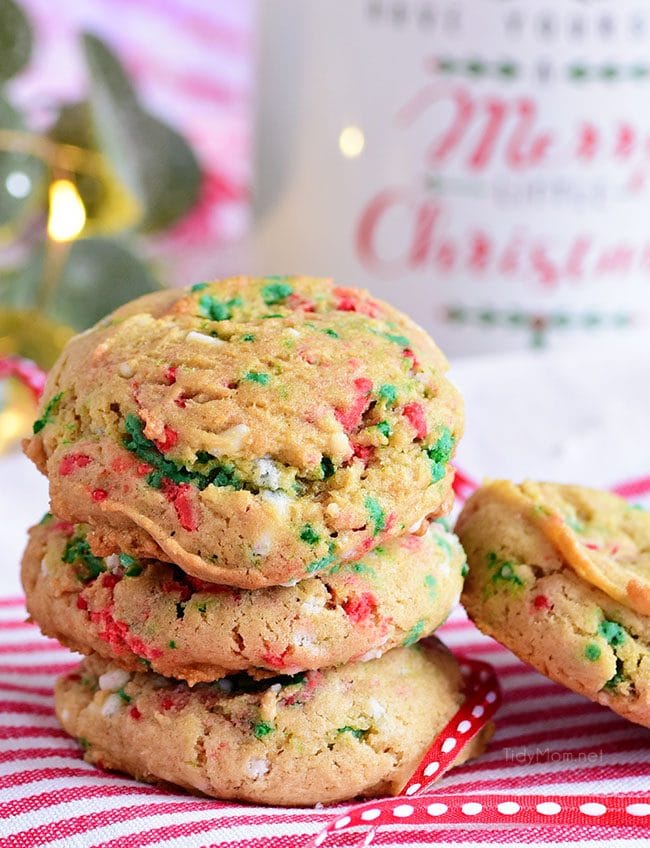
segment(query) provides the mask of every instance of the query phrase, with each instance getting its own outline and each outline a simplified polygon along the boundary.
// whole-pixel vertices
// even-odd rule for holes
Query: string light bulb
[[[74,240],[82,231],[86,222],[86,211],[81,197],[74,183],[67,179],[56,179],[49,185],[49,212],[47,226],[47,234],[53,241],[62,243]]]

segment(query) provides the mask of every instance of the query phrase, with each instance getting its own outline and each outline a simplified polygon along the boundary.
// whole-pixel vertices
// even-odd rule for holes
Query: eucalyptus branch
[[[101,174],[102,158],[101,154],[78,146],[54,141],[42,136],[23,131],[0,129],[0,149],[7,152],[22,153],[28,154],[40,159],[54,169],[71,172],[82,172],[92,174]]]

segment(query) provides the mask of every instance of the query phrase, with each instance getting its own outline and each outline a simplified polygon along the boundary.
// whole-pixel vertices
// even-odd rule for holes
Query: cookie
[[[404,315],[360,291],[337,287],[327,280],[297,277],[251,279],[241,277],[150,295],[130,303],[69,342],[50,375],[27,453],[49,478],[52,509],[63,520],[92,525],[89,541],[97,556],[128,551],[134,555],[171,561],[199,579],[245,588],[259,588],[313,575],[335,563],[354,560],[425,518],[447,513],[452,499],[450,459],[464,424],[461,397],[444,376],[448,363],[429,337]]]
[[[91,554],[83,527],[59,522],[51,516],[32,529],[21,569],[29,613],[45,633],[81,653],[95,652],[134,672],[148,666],[158,673],[193,682],[214,680],[233,672],[246,671],[254,675],[289,674],[375,657],[398,645],[409,644],[434,631],[443,622],[460,595],[466,559],[456,537],[435,522],[421,535],[405,535],[370,551],[362,560],[328,567],[317,576],[290,586],[253,590],[240,590],[201,581],[168,564],[157,561],[139,561],[126,553],[103,560]]]
[[[241,675],[191,687],[147,671],[132,675],[93,654],[74,672],[59,679],[55,689],[55,711],[65,730],[82,742],[86,761],[125,772],[145,781],[171,783],[189,790],[220,798],[274,805],[300,806],[341,801],[355,797],[398,794],[433,741],[462,703],[461,680],[456,661],[442,644],[433,638],[410,648],[396,648],[380,658],[296,677],[280,677],[258,682]],[[486,736],[463,751],[459,762],[482,751]]]
[[[462,601],[477,626],[548,677],[638,723],[650,726],[650,618],[648,614],[648,580],[650,576],[650,514],[610,493],[575,486],[528,482],[518,486],[506,481],[494,481],[482,487],[467,502],[455,527],[468,556],[469,570]]]

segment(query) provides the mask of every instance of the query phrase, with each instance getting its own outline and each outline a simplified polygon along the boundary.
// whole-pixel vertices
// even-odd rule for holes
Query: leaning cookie
[[[91,554],[83,529],[49,517],[31,530],[21,569],[29,613],[46,633],[73,649],[84,653],[96,652],[129,670],[142,670],[144,663],[161,674],[194,682],[214,679],[241,670],[255,675],[290,674],[378,656],[397,645],[410,644],[434,631],[442,623],[460,596],[466,559],[456,537],[438,523],[423,527],[422,535],[405,535],[369,552],[362,560],[328,567],[316,577],[289,586],[255,590],[238,590],[196,580],[172,565],[156,561],[141,562],[126,554],[101,559]]]
[[[462,601],[476,625],[548,677],[642,725],[650,726],[650,514],[610,493],[575,486],[527,482],[519,486],[506,481],[494,481],[482,487],[467,501],[455,528],[468,556],[469,570]]]
[[[93,654],[76,671],[58,680],[55,692],[56,713],[66,731],[81,740],[87,761],[128,773],[144,781],[169,783],[215,797],[275,805],[300,806],[340,801],[355,797],[398,794],[433,741],[462,703],[461,680],[456,661],[442,644],[433,638],[410,648],[397,648],[378,659],[300,676],[254,681],[244,675],[223,679],[217,684],[202,683],[193,688],[146,671],[132,676]],[[490,729],[461,753],[460,762],[483,751]]]
[[[48,477],[53,511],[63,519],[91,524],[90,545],[98,556],[122,551],[172,562],[202,580],[253,589],[306,577],[335,562],[354,559],[425,518],[446,514],[452,500],[450,459],[463,427],[462,400],[445,376],[447,362],[432,340],[404,315],[361,291],[337,287],[328,280],[298,277],[253,279],[240,277],[147,296],[128,304],[70,342],[51,371],[27,453]]]

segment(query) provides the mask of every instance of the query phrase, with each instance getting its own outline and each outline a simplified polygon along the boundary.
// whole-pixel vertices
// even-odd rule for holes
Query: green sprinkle
[[[213,296],[205,294],[199,300],[199,312],[202,316],[211,320],[218,321],[229,320],[232,316],[232,308],[242,304],[241,298],[237,297],[226,301],[221,301]]]
[[[205,603],[201,603],[197,604],[197,609],[201,614],[205,614],[207,611],[207,603],[203,602]]]
[[[264,286],[261,291],[262,297],[265,303],[268,305],[279,303],[285,300],[288,296],[292,294],[293,290],[292,286],[285,282],[274,282]]]
[[[268,385],[270,379],[269,375],[261,372],[250,371],[245,374],[243,379],[247,381],[257,383],[264,386]]]
[[[349,565],[348,570],[353,572],[357,574],[365,574],[372,577],[376,577],[376,571],[371,567],[361,562],[357,562]],[[375,553],[376,549],[372,552]]]
[[[261,739],[273,732],[275,728],[270,724],[266,722],[258,722],[253,725],[253,734],[257,739]]]
[[[335,549],[335,543],[330,542],[327,555],[309,564],[306,569],[307,573],[314,573],[320,571],[333,563],[337,559],[334,553]]]
[[[582,533],[584,530],[584,524],[579,521],[578,519],[573,516],[567,516],[565,519],[567,525],[577,533]]]
[[[123,687],[119,688],[121,689],[118,689],[116,694],[121,698],[123,702],[127,704],[131,702],[132,698],[125,692]]]
[[[487,556],[487,566],[492,572],[490,579],[492,583],[504,582],[519,587],[524,586],[524,582],[517,574],[513,563],[499,559],[495,552],[489,552]]]
[[[335,467],[333,462],[329,456],[323,456],[321,460],[321,468],[323,476],[323,479],[327,479],[332,476],[335,472]]]
[[[106,571],[106,566],[104,560],[92,554],[89,544],[84,535],[77,535],[68,540],[61,558],[64,563],[71,564],[81,564],[85,569],[85,573],[78,575],[80,580],[84,582],[96,579],[102,572]]]
[[[616,672],[605,684],[605,688],[610,689],[614,689],[627,680],[627,676],[624,671],[624,665],[622,660],[617,657],[616,664]]]
[[[143,665],[149,670],[152,668],[151,661],[145,658],[140,657],[139,656],[137,661]]]
[[[301,540],[311,545],[316,545],[320,540],[320,536],[314,529],[310,524],[305,524],[300,531],[299,535]]]
[[[415,644],[421,637],[424,629],[425,623],[425,619],[420,619],[408,632],[406,637],[402,644],[405,647],[409,647]]]
[[[435,598],[437,593],[437,579],[432,575],[426,575],[424,579],[424,583],[428,590],[429,595],[431,598]]]
[[[446,473],[446,465],[451,458],[455,442],[449,428],[444,427],[440,436],[435,444],[425,447],[425,451],[431,463],[432,479],[434,483],[443,479]]]
[[[445,536],[436,534],[434,538],[436,545],[449,557],[451,557],[453,553],[452,547],[448,540]]]
[[[388,421],[382,419],[376,426],[381,433],[384,437],[388,438],[392,435],[392,430],[391,426]]]
[[[381,332],[374,330],[370,330],[375,334],[380,336],[404,348],[410,348],[410,342],[408,338],[399,334],[394,334],[386,332]]]
[[[86,751],[90,748],[90,742],[84,737],[79,737],[78,741],[83,750]]]
[[[591,662],[595,662],[600,658],[601,654],[601,650],[599,646],[593,643],[588,643],[584,649],[584,657]]]
[[[386,523],[386,518],[384,510],[376,499],[370,496],[367,496],[364,501],[366,509],[374,526],[372,535],[375,536],[385,529]]]
[[[339,334],[334,330],[330,328],[326,328],[326,329],[322,331],[329,336],[336,339],[340,338]]]
[[[247,342],[251,342],[255,341],[255,335],[251,333],[246,333],[248,334],[244,334],[241,338],[241,340]]]
[[[195,284],[191,286],[190,291],[193,293],[204,290],[204,289],[208,287],[208,283],[206,282],[201,282]]]
[[[120,565],[125,569],[125,576],[132,577],[138,576],[143,572],[143,567],[137,558],[125,553],[121,553],[119,556]]]
[[[46,512],[43,516],[39,522],[39,526],[45,525],[51,521],[53,517],[52,513],[48,512]]]
[[[57,411],[64,393],[62,391],[51,398],[45,407],[42,416],[33,423],[33,433],[36,434],[40,432],[48,423],[52,423],[53,418]]]
[[[395,405],[397,398],[397,390],[395,386],[390,384],[384,384],[379,387],[378,394],[379,398],[385,401],[387,405]]]
[[[367,735],[368,729],[357,728],[347,725],[337,729],[337,734],[348,733],[355,737],[356,739],[361,740]]]
[[[177,649],[177,644],[174,640],[170,640],[168,643],[168,647],[171,649]]]
[[[220,487],[231,486],[236,489],[242,489],[241,485],[232,466],[218,463],[210,454],[200,452],[197,456],[198,463],[214,462],[213,467],[205,471],[190,470],[169,460],[159,451],[154,442],[144,436],[144,424],[135,414],[128,414],[125,419],[124,447],[153,468],[147,478],[147,483],[154,488],[160,488],[164,478],[176,483],[192,483],[202,490],[211,484]]]
[[[461,566],[461,577],[466,578],[469,573],[469,566],[467,562],[468,561],[464,561]]]
[[[619,623],[605,619],[598,625],[598,633],[605,638],[609,645],[617,647],[625,642],[627,635],[626,631]]]

